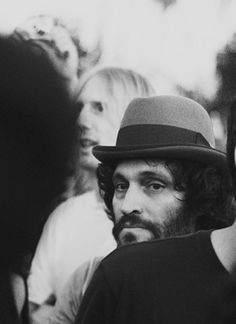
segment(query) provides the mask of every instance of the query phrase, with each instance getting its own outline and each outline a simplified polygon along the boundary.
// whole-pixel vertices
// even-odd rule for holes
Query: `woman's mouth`
[[[85,139],[80,139],[80,144],[82,148],[90,148],[95,146],[98,145],[98,142],[97,142],[93,140],[84,138]]]

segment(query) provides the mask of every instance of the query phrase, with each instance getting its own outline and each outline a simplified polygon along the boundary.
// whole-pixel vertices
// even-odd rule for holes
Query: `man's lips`
[[[123,226],[122,224],[120,228],[121,230],[126,229],[135,229],[140,228],[138,229],[143,229],[147,230],[147,229],[144,225],[140,224],[123,224]]]

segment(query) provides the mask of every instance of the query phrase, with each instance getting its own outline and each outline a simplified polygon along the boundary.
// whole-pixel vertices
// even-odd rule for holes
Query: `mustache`
[[[118,240],[120,232],[125,228],[132,227],[138,227],[143,228],[153,233],[154,237],[158,239],[162,237],[162,227],[161,225],[157,227],[157,225],[155,225],[150,221],[144,220],[136,213],[133,212],[128,214],[124,214],[114,226],[113,229],[113,235],[116,240]]]

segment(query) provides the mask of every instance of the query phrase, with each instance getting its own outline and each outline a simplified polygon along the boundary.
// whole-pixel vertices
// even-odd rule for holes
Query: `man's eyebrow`
[[[170,173],[166,170],[159,169],[156,171],[144,171],[140,173],[140,177],[143,178],[157,178],[165,180],[169,180],[173,178],[172,177],[171,173]]]
[[[117,180],[125,180],[125,177],[119,172],[114,172],[113,176],[112,177],[112,181]]]

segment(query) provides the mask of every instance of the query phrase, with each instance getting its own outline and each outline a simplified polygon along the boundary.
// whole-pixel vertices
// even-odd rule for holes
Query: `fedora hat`
[[[129,159],[150,158],[165,159],[167,158],[192,160],[215,165],[222,168],[226,168],[226,154],[214,148],[215,144],[213,129],[210,117],[204,108],[199,104],[191,99],[180,96],[155,96],[157,97],[137,98],[131,101],[124,114],[118,134],[115,146],[104,146],[98,145],[93,148],[93,155],[100,161],[104,163],[112,163],[118,160]]]

